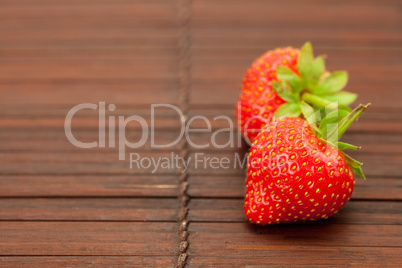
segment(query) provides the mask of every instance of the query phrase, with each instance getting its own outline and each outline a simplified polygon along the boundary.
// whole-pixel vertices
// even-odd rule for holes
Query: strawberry
[[[339,211],[351,197],[355,183],[353,171],[364,178],[361,168],[361,164],[344,153],[341,149],[358,149],[357,147],[337,141],[347,128],[368,106],[361,105],[351,112],[336,110],[328,114],[321,122],[319,126],[312,127],[316,118],[311,107],[302,102],[303,116],[309,120],[288,116],[273,121],[268,127],[258,134],[250,150],[246,186],[247,192],[244,205],[246,216],[251,222],[263,225],[270,224],[326,219]]]
[[[291,47],[287,48],[280,48],[267,52],[256,60],[247,71],[243,79],[242,88],[242,93],[239,98],[236,115],[241,122],[242,130],[250,130],[244,135],[252,141],[257,135],[260,129],[272,120],[273,113],[285,102],[272,88],[272,84],[278,80],[277,75],[277,66],[283,66],[287,67],[297,73],[297,58],[299,54],[299,50]]]
[[[338,92],[347,84],[347,73],[338,71],[331,74],[325,70],[324,58],[321,56],[314,59],[312,48],[310,43],[306,43],[300,50],[290,47],[284,48],[280,48],[267,52],[256,60],[247,71],[243,79],[240,97],[236,109],[236,116],[238,121],[239,127],[247,141],[252,142],[260,131],[262,129],[271,122],[275,113],[286,114],[297,117],[301,115],[300,102],[302,100],[314,106],[314,108],[323,110],[325,106],[335,109],[340,105],[343,106],[348,105],[356,99],[356,95],[348,92]],[[339,102],[336,104],[330,104],[335,101]]]

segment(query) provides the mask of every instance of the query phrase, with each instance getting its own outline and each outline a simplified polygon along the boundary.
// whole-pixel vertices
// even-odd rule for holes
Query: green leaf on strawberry
[[[316,58],[313,63],[312,76],[314,80],[319,80],[324,72],[325,70],[325,61],[323,56],[320,56]]]
[[[361,148],[362,147],[355,146],[347,143],[341,142],[336,142],[335,144],[338,148],[338,149],[342,150],[349,149],[356,150],[360,150]]]
[[[337,92],[341,90],[346,86],[348,79],[348,75],[346,72],[342,71],[337,71],[328,75],[318,86],[314,91],[319,94],[328,93],[332,93]]]
[[[295,103],[286,103],[277,109],[274,115],[275,118],[277,118],[285,116],[291,116],[298,117],[301,113],[301,109],[299,104]]]
[[[305,83],[305,86],[308,86],[308,81],[312,78],[313,70],[313,62],[314,64],[313,52],[311,43],[308,42],[301,48],[297,66],[299,71],[300,75]],[[317,68],[314,73],[319,76],[322,74],[318,74],[317,71],[321,69],[323,65],[319,64],[318,65],[319,68]]]
[[[291,93],[295,94],[295,99],[293,100],[296,100],[296,94],[302,90],[303,89],[303,85],[301,80],[299,76],[296,74],[290,69],[286,67],[280,66],[277,69],[277,76],[280,81],[283,82],[282,85],[288,85]],[[282,83],[274,83],[279,86]]]
[[[346,106],[349,105],[355,101],[357,97],[357,94],[344,91],[340,91],[342,92],[338,92],[330,94],[325,95],[321,95],[322,98],[328,101],[333,103],[337,101],[338,105],[342,105]]]
[[[346,110],[339,109],[328,113],[326,117],[319,123],[319,128],[320,132],[316,132],[317,136],[326,141],[332,144],[338,148],[342,153],[345,157],[346,162],[361,178],[366,179],[361,168],[362,164],[349,156],[341,150],[347,149],[351,149],[356,150],[360,149],[359,147],[338,141],[348,128],[367,108],[371,104],[364,105],[360,104],[360,105],[350,112]]]
[[[337,71],[330,73],[326,70],[324,57],[320,56],[314,59],[312,45],[308,41],[301,49],[298,59],[297,66],[297,73],[289,68],[280,66],[277,69],[277,76],[279,81],[274,84],[273,88],[277,93],[281,97],[287,102],[299,103],[303,100],[313,106],[315,110],[326,107],[335,110],[341,105],[348,105],[355,101],[357,95],[349,92],[339,92],[346,86],[348,79],[348,74],[344,71]]]

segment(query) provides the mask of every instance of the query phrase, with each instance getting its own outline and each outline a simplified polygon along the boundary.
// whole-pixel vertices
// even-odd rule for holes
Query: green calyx
[[[344,157],[349,167],[359,176],[365,180],[365,177],[361,168],[362,164],[345,153],[343,150],[347,149],[358,150],[361,148],[359,147],[339,141],[339,140],[353,122],[358,119],[361,114],[367,109],[370,104],[363,105],[361,104],[351,111],[348,111],[344,109],[338,109],[327,113],[324,118],[320,119],[321,114],[320,111],[314,112],[314,109],[308,104],[302,101],[302,114],[304,118],[312,128],[315,134],[320,138],[331,144],[339,149]]]
[[[346,149],[359,150],[359,147],[338,141],[352,123],[359,118],[359,117],[367,108],[370,104],[363,105],[361,104],[350,112],[343,110],[336,110],[327,114],[327,116],[320,122],[319,127],[320,131],[317,135],[322,138],[336,146],[342,153],[347,163],[352,170],[359,176],[364,179],[365,179],[361,166],[364,165],[348,155],[342,150]],[[333,113],[337,113],[335,117]]]
[[[301,47],[297,65],[298,74],[286,67],[280,66],[277,69],[278,82],[273,83],[273,88],[280,97],[287,102],[276,111],[275,117],[280,117],[284,115],[300,116],[301,112],[301,101],[304,101],[319,110],[329,109],[333,110],[344,107],[352,103],[357,98],[357,94],[341,91],[346,85],[348,80],[348,76],[346,72],[342,71],[336,71],[330,74],[325,68],[325,63],[324,56],[319,56],[314,58],[311,44],[308,42]]]
[[[359,147],[338,141],[347,129],[364,111],[371,104],[363,105],[361,104],[352,111],[348,106],[357,99],[357,94],[341,91],[346,85],[349,77],[345,71],[336,71],[332,73],[326,72],[324,57],[320,56],[314,58],[311,44],[308,41],[301,49],[299,54],[297,68],[298,74],[286,67],[281,66],[277,68],[277,72],[278,82],[273,83],[273,88],[280,97],[287,102],[278,108],[274,115],[274,119],[284,116],[302,117],[311,127],[316,135],[321,139],[334,146],[340,150],[350,168],[359,176],[366,179],[361,168],[362,164],[342,151],[348,149],[359,150]]]

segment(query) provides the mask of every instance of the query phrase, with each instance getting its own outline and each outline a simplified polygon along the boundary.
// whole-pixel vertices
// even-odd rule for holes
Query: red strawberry
[[[244,136],[248,141],[252,142],[260,131],[268,124],[272,121],[274,113],[290,115],[297,117],[301,114],[301,109],[293,104],[299,104],[302,99],[312,105],[317,109],[322,109],[335,101],[339,103],[328,107],[337,108],[337,105],[348,105],[355,100],[356,95],[346,92],[338,92],[347,84],[347,74],[344,72],[335,72],[330,74],[326,71],[323,57],[318,57],[314,59],[311,44],[307,42],[300,51],[292,47],[276,49],[269,51],[256,60],[247,71],[244,77],[242,85],[242,91],[237,105],[236,114],[239,126]]]
[[[242,130],[248,131],[245,135],[251,142],[255,138],[261,129],[272,120],[273,114],[285,101],[276,94],[272,87],[273,83],[278,81],[277,74],[277,66],[286,66],[297,73],[297,59],[299,54],[299,50],[291,47],[287,48],[278,48],[272,51],[268,51],[256,60],[247,71],[243,79],[242,88],[242,92],[239,98],[236,114],[240,123]]]
[[[339,125],[335,132],[328,124],[328,141],[316,135],[323,135],[310,127],[307,121],[293,117],[284,117],[274,121],[256,137],[249,154],[246,188],[247,192],[244,205],[246,216],[250,221],[261,225],[313,220],[326,219],[340,210],[350,198],[355,184],[353,170],[363,177],[360,167],[362,165],[345,154],[339,149],[356,147],[342,143],[336,141],[346,129],[363,111],[367,106],[360,106],[350,113],[346,112],[339,112],[338,121]],[[320,131],[326,131],[328,121],[332,115],[327,119],[322,120]],[[338,145],[337,149],[333,144]],[[331,120],[331,124],[335,121]]]

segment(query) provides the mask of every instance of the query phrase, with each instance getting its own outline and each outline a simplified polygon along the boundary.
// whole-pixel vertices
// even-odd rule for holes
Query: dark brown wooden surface
[[[0,0],[0,267],[97,267],[140,266],[171,267],[176,263],[179,243],[179,177],[174,169],[130,169],[128,160],[118,161],[117,148],[78,149],[69,143],[64,134],[64,121],[67,111],[80,102],[116,104],[117,109],[107,115],[139,115],[151,122],[150,105],[154,103],[178,104],[179,89],[178,40],[180,27],[178,1],[146,0],[73,0],[69,1],[37,0]],[[325,221],[303,224],[263,227],[248,224],[243,214],[244,169],[196,169],[193,162],[188,172],[188,242],[186,266],[191,267],[220,266],[228,267],[351,266],[374,267],[397,267],[402,265],[402,90],[402,34],[401,5],[399,0],[308,1],[290,0],[281,1],[193,0],[191,6],[191,85],[189,93],[189,116],[204,115],[211,119],[220,114],[232,118],[242,76],[252,60],[267,50],[280,46],[300,46],[306,41],[312,41],[317,54],[326,53],[329,70],[347,69],[351,78],[347,90],[359,93],[358,102],[371,102],[372,106],[345,136],[345,141],[360,145],[364,148],[352,154],[365,163],[366,181],[358,179],[351,201],[335,216]],[[180,125],[179,116],[170,110],[156,112],[155,140],[159,143],[169,143],[177,137]],[[84,110],[73,119],[73,132],[82,141],[92,141],[98,138],[98,119],[96,111]],[[200,153],[210,156],[233,158],[235,153],[245,154],[245,145],[240,148],[190,148],[190,156]],[[169,156],[171,152],[178,153],[181,148],[154,149],[149,142],[140,148],[127,150],[149,157]],[[211,133],[191,134],[192,141],[201,144],[210,142]],[[141,130],[137,123],[128,126],[132,141],[141,136]],[[211,121],[214,130],[229,126],[223,121]],[[217,135],[217,141],[222,144],[228,141],[228,134]],[[204,127],[203,122],[194,122],[194,127]]]

